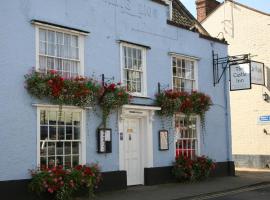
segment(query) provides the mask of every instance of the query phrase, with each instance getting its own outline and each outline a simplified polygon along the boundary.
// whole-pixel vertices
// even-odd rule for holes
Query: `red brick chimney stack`
[[[197,20],[200,22],[204,20],[208,15],[220,5],[220,2],[219,2],[215,0],[196,0],[197,14]]]

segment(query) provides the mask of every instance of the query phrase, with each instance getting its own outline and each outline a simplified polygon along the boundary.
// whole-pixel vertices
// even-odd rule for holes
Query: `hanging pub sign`
[[[251,80],[252,84],[263,85],[265,85],[265,78],[264,67],[264,63],[253,61],[251,61]]]
[[[169,144],[168,131],[166,130],[160,130],[159,133],[159,150],[162,151],[169,150]]]
[[[230,68],[230,89],[231,91],[242,90],[251,89],[251,63],[249,62],[247,63],[246,63],[235,65],[231,65]]]
[[[110,129],[106,129],[102,128],[104,129],[98,129],[97,138],[98,153],[111,153],[112,151],[112,130]]]

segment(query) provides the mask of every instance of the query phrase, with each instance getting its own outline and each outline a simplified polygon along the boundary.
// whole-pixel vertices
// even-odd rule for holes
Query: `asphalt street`
[[[270,198],[270,185],[269,187],[256,190],[250,191],[245,192],[231,195],[227,195],[222,197],[216,198],[212,198],[215,200],[269,200]]]
[[[269,200],[270,198],[270,185],[268,184],[269,185],[264,185],[256,187],[246,188],[228,192],[212,194],[213,195],[208,195],[195,198],[190,198],[190,200],[209,200],[207,199],[216,200]]]

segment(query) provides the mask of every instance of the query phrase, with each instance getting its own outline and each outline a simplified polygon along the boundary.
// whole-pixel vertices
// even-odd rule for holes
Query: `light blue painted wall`
[[[91,32],[85,39],[85,75],[91,76],[93,73],[97,76],[104,72],[108,76],[114,76],[116,80],[120,80],[120,52],[118,40],[124,40],[151,46],[151,50],[147,50],[147,78],[148,96],[152,98],[157,91],[157,82],[159,81],[163,84],[171,84],[171,59],[167,52],[176,52],[201,58],[199,62],[199,90],[211,95],[214,103],[222,106],[213,106],[207,114],[206,121],[206,132],[201,148],[202,154],[206,154],[218,161],[226,161],[228,157],[227,152],[227,141],[225,108],[224,89],[223,82],[214,88],[212,78],[212,49],[221,56],[227,56],[227,46],[199,38],[197,33],[171,26],[166,23],[167,13],[167,7],[160,5],[149,0],[63,0],[13,0],[2,3],[0,7],[0,67],[2,74],[0,84],[0,180],[12,180],[29,178],[28,170],[36,167],[36,108],[31,106],[38,101],[29,96],[24,88],[24,76],[35,64],[35,35],[34,26],[30,24],[30,20],[36,19],[81,29]],[[113,130],[113,153],[105,155],[96,154],[96,141],[95,130],[100,121],[93,112],[87,112],[87,162],[98,161],[104,171],[119,170],[117,118],[116,114],[112,115],[110,126]],[[171,165],[174,158],[173,142],[171,142],[169,151],[159,152],[158,147],[158,131],[160,127],[160,119],[156,116],[153,124],[154,156],[154,167]],[[134,100],[141,103],[152,103],[147,100]],[[170,134],[170,142],[174,135]]]

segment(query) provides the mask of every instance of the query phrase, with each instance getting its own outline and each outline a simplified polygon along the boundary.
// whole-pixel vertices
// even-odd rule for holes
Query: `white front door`
[[[141,133],[141,126],[140,119],[130,119],[126,118],[124,121],[124,132],[123,136],[124,148],[124,166],[127,173],[127,185],[136,185],[143,184],[143,174],[141,154],[141,141],[140,139],[142,134]]]

